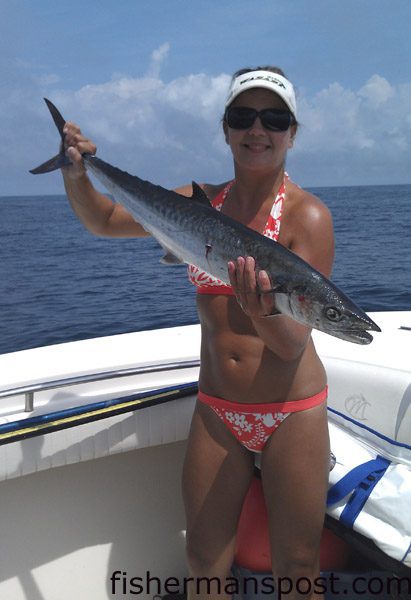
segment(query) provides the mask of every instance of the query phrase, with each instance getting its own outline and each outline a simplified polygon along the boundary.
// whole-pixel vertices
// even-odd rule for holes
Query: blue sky
[[[0,98],[0,195],[64,193],[59,173],[34,177],[27,170],[55,154],[59,139],[42,99],[45,95],[55,102],[67,119],[77,121],[85,133],[97,143],[99,156],[142,177],[169,187],[195,180],[213,182],[229,179],[232,173],[230,156],[221,133],[220,120],[226,89],[232,72],[241,67],[272,63],[281,66],[296,86],[301,126],[295,148],[290,152],[287,169],[294,180],[304,186],[411,183],[411,2],[407,0],[219,0],[78,0],[64,1],[0,0],[0,68],[2,83]]]

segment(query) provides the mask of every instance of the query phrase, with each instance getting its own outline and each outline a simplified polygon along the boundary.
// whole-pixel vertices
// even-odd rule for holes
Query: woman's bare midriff
[[[219,295],[198,295],[197,302],[202,330],[201,365],[199,384],[201,391],[209,395],[220,397],[230,401],[244,403],[265,403],[291,401],[307,398],[321,391],[326,386],[326,376],[324,368],[316,352],[311,338],[299,357],[291,361],[284,361],[266,347],[262,340],[258,337],[250,319],[245,315],[234,297]]]

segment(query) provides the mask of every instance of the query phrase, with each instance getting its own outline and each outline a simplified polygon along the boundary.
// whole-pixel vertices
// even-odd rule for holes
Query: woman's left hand
[[[230,279],[230,283],[240,306],[247,316],[251,318],[258,318],[279,313],[276,309],[273,294],[268,293],[273,288],[267,272],[262,270],[256,273],[254,257],[238,257],[236,262],[230,261],[228,264],[228,271]]]

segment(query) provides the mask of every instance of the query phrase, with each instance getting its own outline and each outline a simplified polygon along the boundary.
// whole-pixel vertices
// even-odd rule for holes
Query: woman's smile
[[[260,154],[264,152],[269,149],[270,149],[270,144],[261,142],[245,142],[243,145],[251,152],[255,154]]]

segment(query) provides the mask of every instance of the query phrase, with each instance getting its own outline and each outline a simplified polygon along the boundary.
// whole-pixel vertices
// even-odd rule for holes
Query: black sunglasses
[[[292,123],[296,122],[291,112],[285,110],[268,108],[258,111],[252,108],[244,107],[230,107],[225,110],[224,120],[231,129],[244,130],[252,127],[257,117],[259,117],[264,128],[273,131],[287,131]]]

